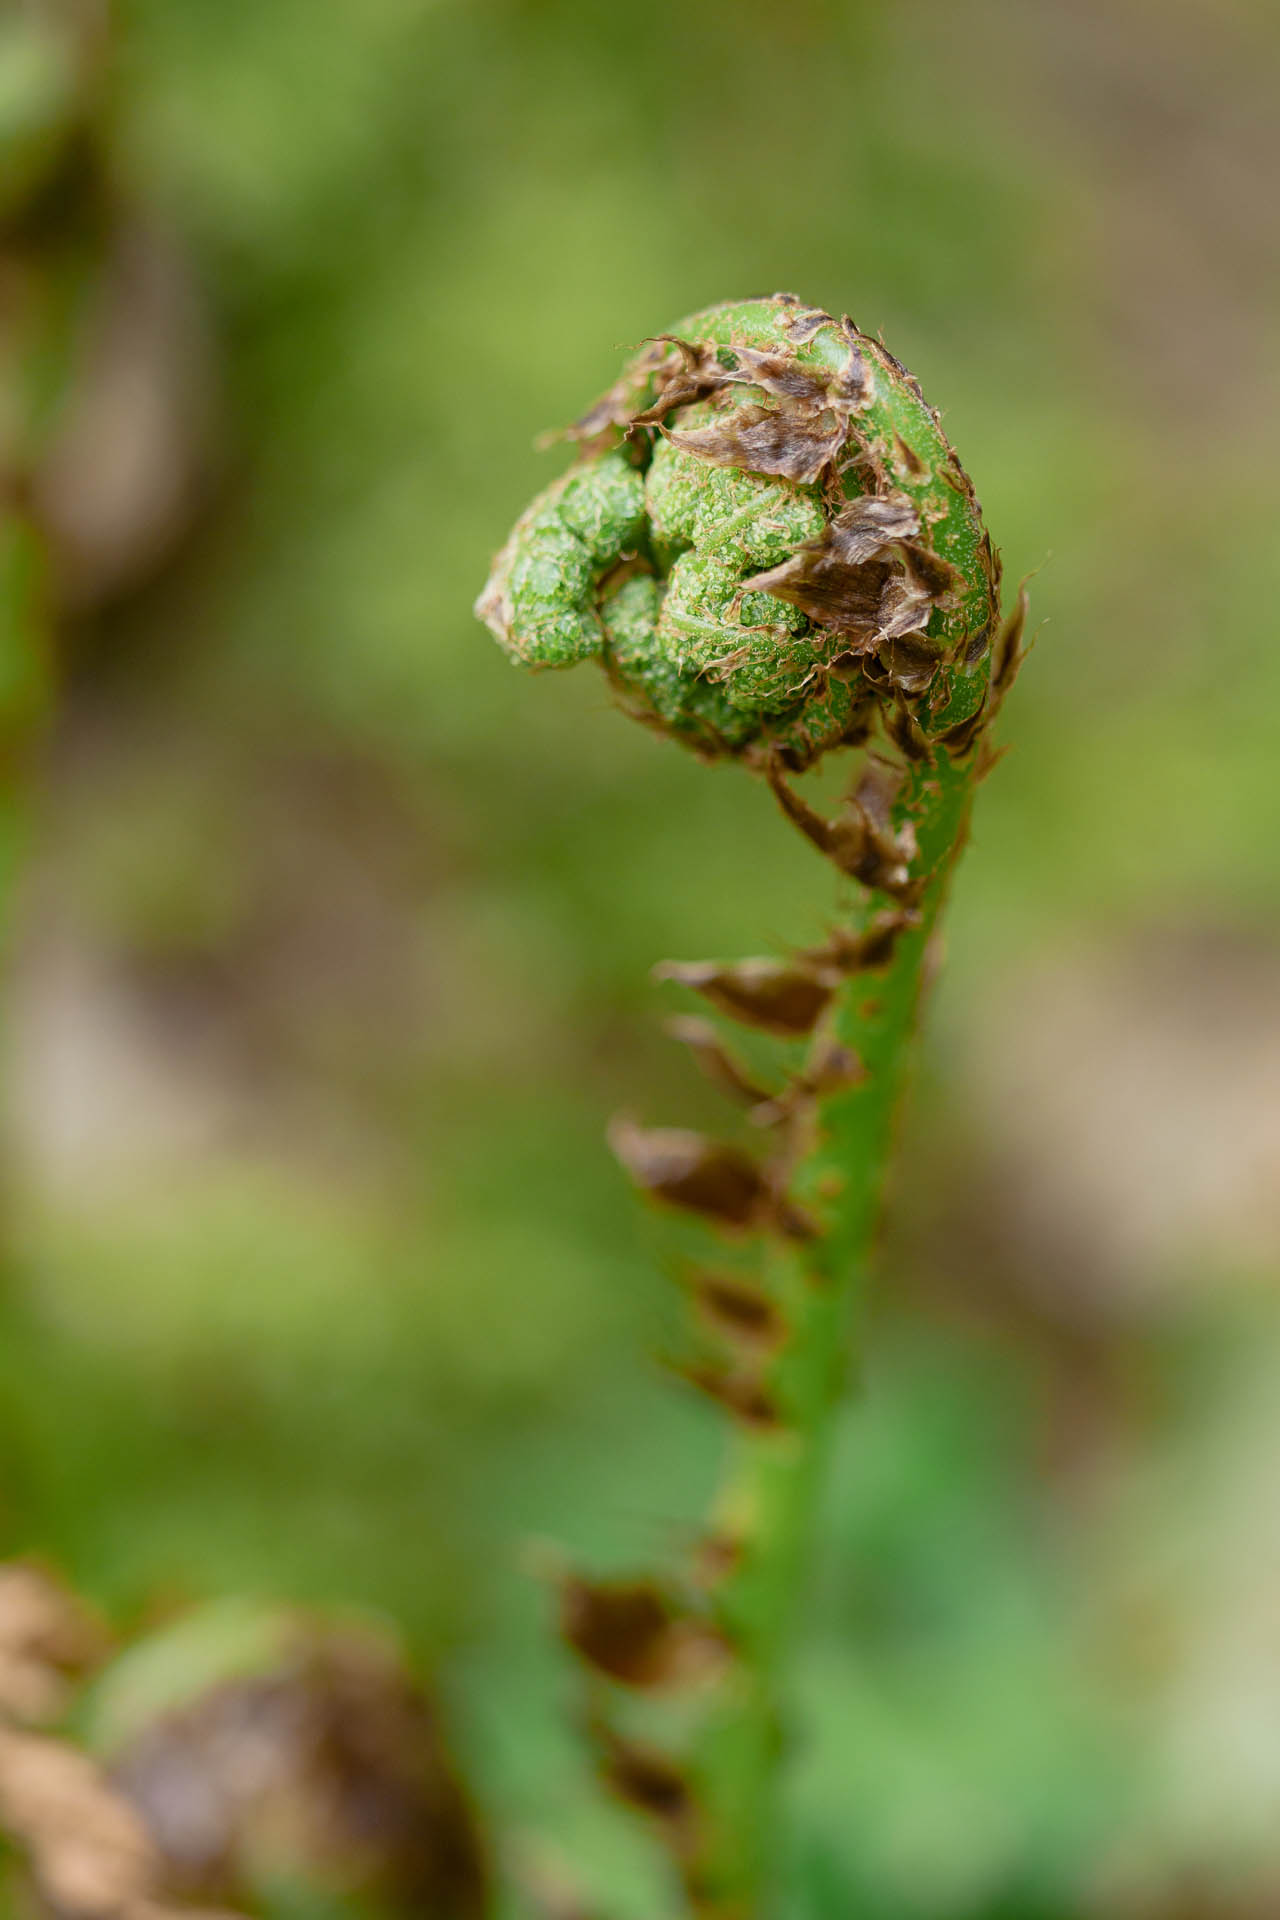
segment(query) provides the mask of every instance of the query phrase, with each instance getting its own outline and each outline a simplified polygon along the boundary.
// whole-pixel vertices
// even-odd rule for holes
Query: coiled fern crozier
[[[659,971],[702,996],[718,1014],[805,1047],[802,1063],[773,1091],[757,1086],[710,1020],[685,1019],[676,1030],[720,1083],[751,1109],[762,1152],[683,1130],[616,1125],[612,1145],[641,1189],[706,1223],[709,1260],[691,1280],[704,1338],[694,1377],[731,1413],[734,1435],[725,1483],[696,1560],[678,1576],[564,1584],[563,1627],[593,1675],[591,1725],[611,1785],[652,1817],[674,1856],[692,1912],[739,1920],[762,1910],[771,1856],[770,1790],[779,1755],[778,1686],[833,1423],[847,1369],[853,1310],[865,1288],[891,1137],[933,932],[966,831],[975,787],[991,760],[987,733],[1020,658],[1025,602],[999,626],[999,568],[972,486],[914,378],[877,339],[782,294],[707,308],[649,342],[571,432],[579,458],[517,522],[476,608],[512,659],[535,669],[597,661],[632,714],[708,759],[735,758],[767,780],[787,818],[859,891],[860,906],[820,947],[780,957],[667,966]],[[856,753],[846,798],[834,818],[812,807],[792,779],[836,749]]]

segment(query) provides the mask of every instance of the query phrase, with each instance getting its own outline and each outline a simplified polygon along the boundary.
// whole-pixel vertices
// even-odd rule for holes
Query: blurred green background
[[[789,288],[882,333],[943,409],[1014,582],[1029,571],[1040,638],[1002,723],[1010,751],[982,795],[904,1139],[861,1393],[845,1417],[812,1613],[795,1671],[789,1920],[1032,1920],[1273,1915],[1280,1907],[1280,647],[1277,298],[1280,18],[1266,0],[746,0],[605,7],[551,0],[129,0],[110,32],[108,148],[121,219],[87,357],[79,436],[46,478],[64,549],[59,701],[41,752],[9,953],[0,1510],[8,1550],[41,1550],[125,1623],[230,1592],[367,1606],[398,1621],[443,1691],[455,1744],[511,1856],[568,1859],[594,1913],[654,1920],[664,1900],[630,1828],[597,1805],[574,1735],[575,1681],[550,1643],[542,1541],[600,1568],[653,1564],[683,1540],[715,1473],[721,1423],[661,1375],[678,1320],[659,1225],[638,1213],[602,1141],[608,1115],[714,1124],[715,1099],[659,1029],[653,961],[766,951],[823,934],[830,881],[745,776],[686,759],[618,717],[597,674],[525,680],[471,617],[492,549],[556,463],[533,439],[583,410],[637,341],[714,298]]]

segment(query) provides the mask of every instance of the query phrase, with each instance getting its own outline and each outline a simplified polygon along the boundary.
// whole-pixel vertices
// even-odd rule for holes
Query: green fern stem
[[[706,1700],[705,1716],[690,1746],[689,1777],[700,1820],[688,1867],[699,1910],[726,1920],[755,1912],[777,1838],[770,1804],[785,1733],[779,1719],[786,1656],[808,1565],[833,1428],[857,1349],[856,1336],[878,1233],[891,1150],[936,924],[965,835],[975,784],[975,755],[958,764],[947,760],[916,776],[903,800],[903,813],[916,821],[921,868],[929,877],[911,924],[900,930],[885,968],[852,972],[837,991],[828,1014],[828,1039],[859,1058],[865,1077],[816,1100],[801,1122],[807,1141],[792,1169],[789,1192],[817,1230],[809,1242],[768,1244],[762,1281],[787,1333],[764,1383],[781,1416],[776,1424],[735,1423],[729,1460],[711,1524],[723,1571],[714,1588],[714,1609],[736,1656]],[[853,938],[865,937],[869,906]]]

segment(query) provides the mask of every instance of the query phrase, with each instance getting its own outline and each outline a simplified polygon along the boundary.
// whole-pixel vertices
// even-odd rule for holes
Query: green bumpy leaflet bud
[[[998,568],[971,485],[915,381],[886,349],[851,323],[781,295],[707,308],[647,345],[568,436],[579,444],[578,462],[531,504],[500,553],[476,609],[513,660],[535,669],[596,659],[635,714],[709,758],[765,749],[798,770],[832,747],[865,738],[873,711],[886,701],[905,708],[927,738],[962,744],[987,702],[987,661],[998,605]]]

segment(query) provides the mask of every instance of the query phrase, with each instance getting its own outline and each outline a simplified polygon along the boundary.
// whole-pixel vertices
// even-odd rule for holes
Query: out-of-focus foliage
[[[130,445],[142,473],[131,572],[65,575],[61,715],[46,744],[10,982],[0,1503],[8,1545],[51,1553],[97,1601],[138,1622],[171,1599],[247,1591],[384,1610],[442,1676],[456,1744],[504,1843],[511,1888],[573,1878],[621,1920],[662,1911],[641,1849],[590,1794],[533,1544],[550,1536],[601,1568],[655,1557],[696,1514],[713,1469],[717,1425],[656,1372],[676,1309],[601,1139],[608,1113],[714,1124],[714,1099],[657,1031],[651,962],[821,938],[828,882],[746,778],[677,756],[612,713],[596,680],[515,675],[469,614],[493,547],[552,464],[531,445],[604,386],[624,347],[706,300],[787,286],[884,334],[940,402],[1014,579],[1034,568],[1034,617],[1048,623],[1004,723],[1013,751],[982,798],[903,1160],[867,1379],[846,1420],[792,1727],[795,1914],[974,1920],[1269,1914],[1280,1886],[1280,1554],[1271,1502],[1280,1238],[1277,711],[1276,16],[1261,0],[990,0],[596,7],[579,0],[132,0],[118,9],[108,81],[112,195],[149,289],[147,352],[97,356],[98,450]],[[67,457],[45,496],[73,527],[96,463]]]

